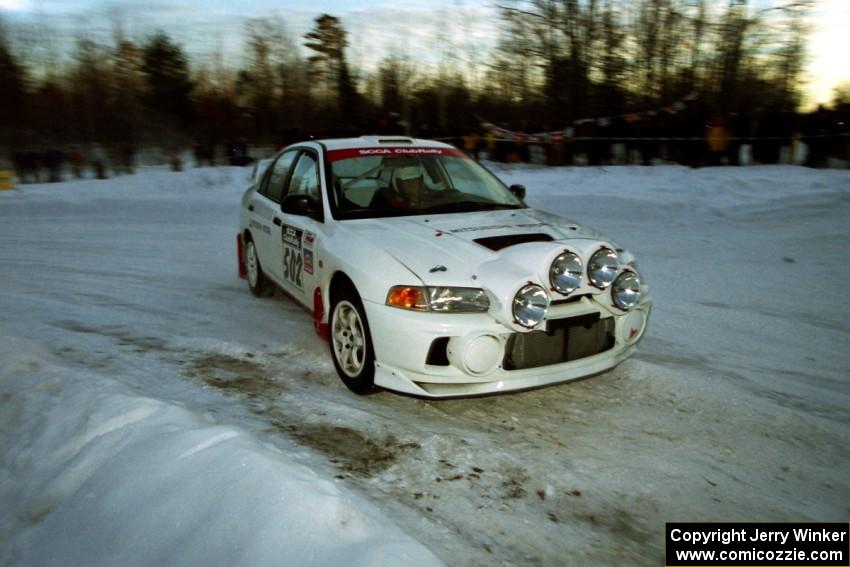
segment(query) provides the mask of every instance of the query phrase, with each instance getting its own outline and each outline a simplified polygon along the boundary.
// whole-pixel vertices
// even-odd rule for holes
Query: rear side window
[[[298,152],[294,150],[283,153],[272,166],[266,178],[264,186],[261,188],[260,193],[266,196],[270,199],[276,202],[280,202],[282,197],[284,184],[288,173],[294,159]]]

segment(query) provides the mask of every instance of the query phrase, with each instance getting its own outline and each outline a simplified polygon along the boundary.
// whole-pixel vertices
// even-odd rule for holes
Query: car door
[[[264,272],[279,283],[282,278],[282,267],[280,261],[281,248],[280,237],[280,205],[286,182],[293,162],[298,154],[298,150],[289,150],[280,155],[268,169],[262,180],[258,191],[253,195],[248,207],[250,214],[250,227],[262,268]]]
[[[304,149],[300,153],[285,186],[283,198],[292,195],[302,194],[311,196],[315,200],[318,212],[315,217],[279,212],[282,222],[280,229],[280,241],[282,245],[281,266],[284,289],[303,304],[312,308],[312,299],[317,280],[317,242],[323,231],[324,224],[321,211],[324,210],[318,154],[312,150]]]

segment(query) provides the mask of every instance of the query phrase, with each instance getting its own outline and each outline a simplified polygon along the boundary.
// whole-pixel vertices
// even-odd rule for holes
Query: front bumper
[[[407,311],[376,303],[364,302],[376,356],[375,383],[383,388],[429,398],[461,397],[521,390],[578,379],[613,368],[633,354],[645,332],[651,310],[651,301],[648,297],[629,313],[621,313],[604,306],[590,296],[575,302],[551,307],[547,320],[558,320],[586,317],[592,315],[614,323],[605,325],[613,329],[613,344],[601,352],[569,361],[515,370],[507,370],[503,361],[508,339],[515,333],[487,314],[442,314]],[[469,344],[469,339],[481,336],[497,338],[503,350],[496,363],[481,372],[471,373],[463,363],[461,355],[454,356],[449,364],[426,364],[435,339],[448,337],[457,344]]]

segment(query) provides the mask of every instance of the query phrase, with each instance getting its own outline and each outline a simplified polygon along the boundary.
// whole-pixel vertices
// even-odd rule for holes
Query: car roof
[[[386,135],[380,136],[374,135],[354,138],[328,139],[322,140],[311,140],[325,146],[326,150],[353,149],[359,148],[390,147],[406,146],[417,147],[446,148],[454,148],[451,145],[434,140],[420,139],[396,135]]]

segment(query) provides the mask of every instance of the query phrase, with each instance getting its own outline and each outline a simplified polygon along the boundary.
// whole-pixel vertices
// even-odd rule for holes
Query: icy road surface
[[[361,399],[346,391],[335,375],[325,344],[313,333],[310,316],[283,295],[256,300],[236,275],[235,242],[238,207],[247,169],[207,168],[177,173],[152,169],[130,177],[27,186],[0,195],[0,564],[63,564],[61,558],[124,564],[337,564],[340,556],[360,565],[422,564],[436,560],[415,539],[448,565],[660,565],[665,521],[845,521],[850,515],[850,261],[850,173],[778,166],[689,170],[681,167],[495,168],[504,181],[528,186],[528,204],[589,224],[635,252],[656,304],[640,354],[611,372],[582,381],[514,395],[435,402],[383,393]],[[115,538],[92,539],[106,525]]]

